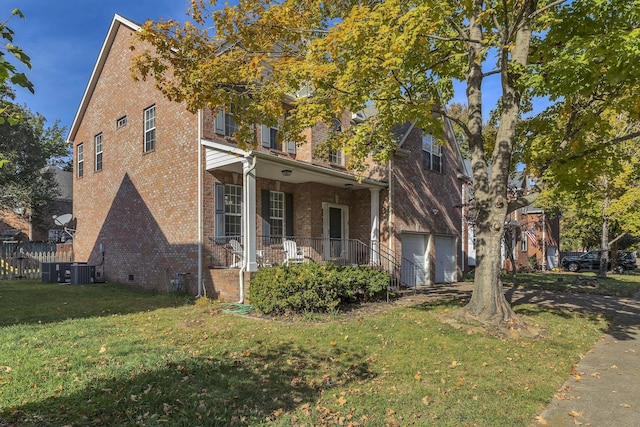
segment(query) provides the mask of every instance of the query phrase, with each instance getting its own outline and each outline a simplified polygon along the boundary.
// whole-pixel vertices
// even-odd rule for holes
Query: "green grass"
[[[514,281],[512,274],[504,274],[503,279],[505,285],[522,287],[532,289],[540,289],[554,291],[583,293],[622,297],[632,297],[640,291],[640,273],[634,272],[623,274],[610,274],[605,278],[598,278],[596,273],[590,272],[571,273],[567,272],[540,272],[538,273],[518,273]],[[596,279],[597,286],[579,286],[574,281],[580,276]]]
[[[348,425],[527,426],[571,373],[572,365],[592,346],[608,323],[602,316],[523,305],[514,308],[547,332],[543,339],[509,341],[479,334],[468,334],[438,322],[436,315],[459,306],[461,301],[444,301],[412,307],[397,307],[376,315],[358,316],[333,313],[316,322],[304,317],[282,321],[227,314],[214,304],[185,304],[173,297],[138,293],[117,286],[99,285],[75,287],[25,282],[0,282],[0,383],[0,424],[17,421],[20,426],[111,426]]]

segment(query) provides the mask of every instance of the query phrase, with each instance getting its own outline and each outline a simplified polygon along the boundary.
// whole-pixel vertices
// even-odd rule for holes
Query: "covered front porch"
[[[235,147],[208,141],[202,143],[206,148],[206,172],[205,187],[211,193],[208,198],[205,191],[204,221],[206,253],[210,270],[239,269],[241,275],[245,272],[255,272],[260,268],[309,262],[324,263],[328,262],[340,265],[367,265],[390,272],[399,285],[410,286],[415,272],[401,274],[403,269],[408,270],[410,263],[404,262],[388,249],[390,245],[381,227],[387,206],[387,181],[368,179],[359,181],[344,169],[298,161],[289,156],[260,152],[246,152]]]

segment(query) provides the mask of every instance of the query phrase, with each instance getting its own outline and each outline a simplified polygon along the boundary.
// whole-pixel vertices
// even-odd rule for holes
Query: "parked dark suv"
[[[582,270],[593,270],[598,271],[600,266],[600,255],[602,251],[591,251],[578,256],[566,257],[562,259],[561,264],[562,268],[574,272]],[[628,270],[633,270],[637,268],[636,262],[636,258],[633,252],[618,251],[618,255],[617,258],[613,264],[613,271],[621,274]],[[611,254],[608,263],[607,268],[609,271],[612,267]]]

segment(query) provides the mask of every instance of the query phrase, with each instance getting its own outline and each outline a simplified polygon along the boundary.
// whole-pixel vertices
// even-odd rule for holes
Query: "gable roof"
[[[471,181],[470,169],[469,165],[462,155],[457,139],[450,120],[443,116],[443,122],[445,125],[445,140],[452,145],[457,162],[457,178],[466,181]],[[393,130],[398,144],[398,147],[401,148],[409,135],[415,128],[416,122],[414,122],[396,126]]]
[[[77,111],[71,126],[69,134],[67,138],[68,145],[73,142],[77,133],[80,124],[83,118],[94,90],[114,41],[117,33],[120,26],[123,25],[135,31],[140,31],[141,25],[117,14],[115,14],[99,54],[95,65],[84,93]]]

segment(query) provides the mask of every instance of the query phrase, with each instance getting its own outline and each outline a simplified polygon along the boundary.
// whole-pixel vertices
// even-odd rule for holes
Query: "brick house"
[[[68,136],[74,155],[73,210],[76,222],[74,249],[77,260],[100,264],[103,258],[105,278],[147,290],[164,291],[179,283],[186,292],[233,301],[244,299],[252,274],[261,267],[293,262],[326,262],[375,265],[392,272],[397,284],[408,286],[458,281],[465,261],[462,239],[461,194],[466,175],[455,140],[442,145],[410,124],[397,128],[398,152],[387,165],[372,164],[366,177],[360,181],[345,166],[343,153],[331,152],[328,159],[316,156],[313,149],[326,138],[327,127],[322,124],[306,131],[306,144],[275,144],[277,129],[256,125],[256,147],[248,152],[239,148],[231,137],[234,127],[233,114],[205,109],[193,115],[183,105],[166,100],[151,81],[135,82],[130,76],[131,59],[138,53],[130,48],[139,25],[116,14],[111,25]],[[330,126],[350,126],[365,118],[366,112],[358,114],[346,113]]]
[[[7,241],[59,242],[63,241],[70,236],[64,232],[64,228],[54,223],[53,215],[54,216],[70,213],[72,208],[72,185],[73,177],[72,172],[62,170],[54,166],[47,166],[41,171],[52,175],[57,187],[58,194],[54,199],[47,207],[47,213],[40,223],[32,223],[28,208],[22,212],[18,212],[8,209],[0,209],[0,240]]]
[[[559,251],[560,233],[559,216],[545,211],[534,204],[523,207],[509,214],[508,224],[509,238],[509,247],[503,244],[503,264],[505,269],[512,270],[511,260],[507,251],[511,250],[514,261],[518,270],[548,270],[559,267]],[[526,194],[529,190],[531,182],[525,177],[519,175],[511,182],[511,186]]]

